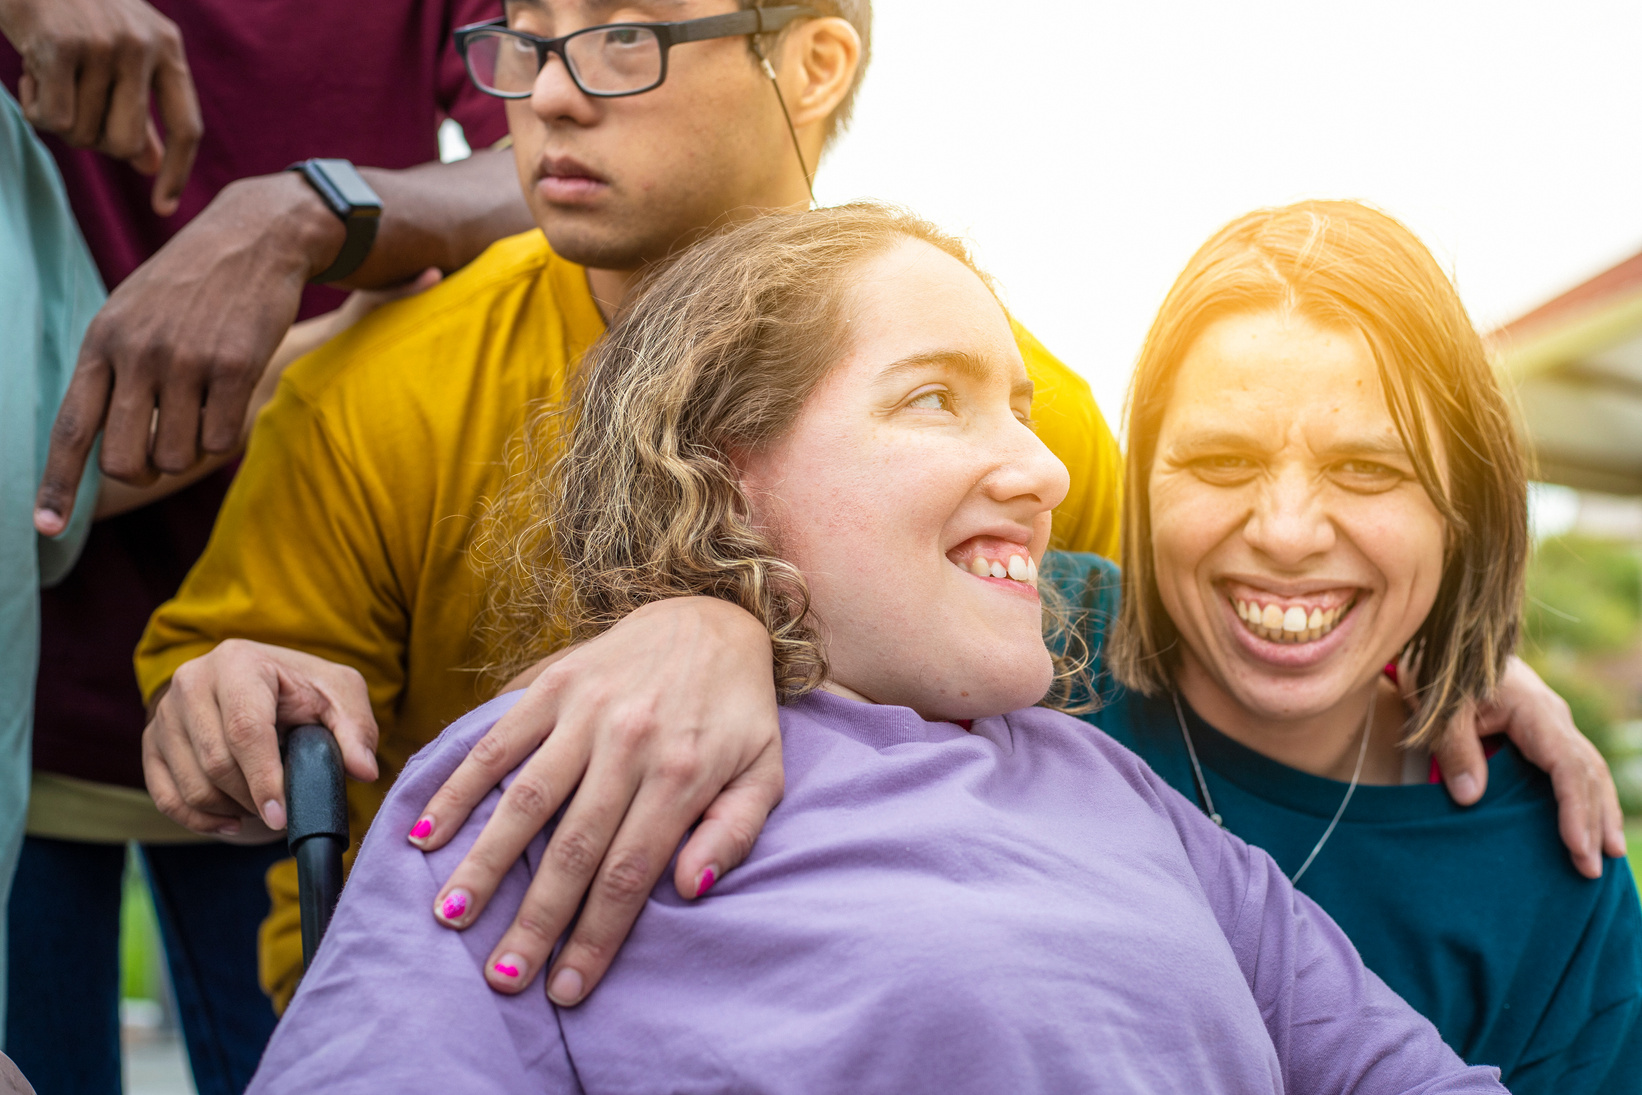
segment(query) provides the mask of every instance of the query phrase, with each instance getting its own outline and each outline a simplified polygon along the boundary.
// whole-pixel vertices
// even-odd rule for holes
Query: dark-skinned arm
[[[68,390],[52,430],[48,459],[36,502],[35,527],[46,536],[61,532],[93,442],[102,432],[101,468],[112,479],[143,486],[162,474],[182,475],[205,457],[231,452],[239,445],[248,407],[264,370],[296,316],[305,284],[334,260],[344,242],[344,226],[297,174],[283,173],[240,180],[227,186],[207,208],[117,288],[88,328]],[[381,288],[409,281],[431,266],[447,272],[463,266],[496,239],[528,229],[533,223],[520,194],[510,152],[493,149],[454,164],[427,164],[404,170],[360,169],[384,202],[376,243],[365,263],[341,285],[348,288]]]

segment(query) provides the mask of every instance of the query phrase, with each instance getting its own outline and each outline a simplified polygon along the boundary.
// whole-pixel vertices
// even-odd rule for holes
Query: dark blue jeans
[[[9,981],[5,1049],[40,1095],[119,1095],[122,1089],[119,1013],[119,915],[125,854],[124,846],[26,838],[9,906]],[[257,981],[257,932],[270,907],[263,876],[270,865],[288,854],[282,842],[254,848],[216,844],[144,846],[142,853],[155,904],[195,1084],[200,1095],[238,1095],[247,1087],[275,1024],[275,1016]]]

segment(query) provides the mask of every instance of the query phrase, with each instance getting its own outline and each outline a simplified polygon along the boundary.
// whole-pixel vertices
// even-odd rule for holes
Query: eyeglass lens
[[[574,78],[584,91],[594,94],[612,94],[644,90],[656,84],[662,76],[662,48],[654,32],[641,27],[619,26],[607,28],[593,28],[567,38],[564,51]],[[535,44],[503,31],[475,34],[467,44],[467,60],[474,78],[485,89],[507,95],[529,94],[540,69]]]

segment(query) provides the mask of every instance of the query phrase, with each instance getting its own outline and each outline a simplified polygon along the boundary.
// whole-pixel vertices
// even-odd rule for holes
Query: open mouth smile
[[[997,537],[985,536],[970,539],[948,553],[948,561],[976,577],[1005,580],[1038,589],[1038,568],[1027,545],[1009,542]]]
[[[1270,642],[1286,644],[1300,644],[1318,641],[1337,628],[1357,602],[1359,591],[1352,589],[1337,589],[1302,597],[1281,597],[1243,587],[1226,595],[1244,628],[1251,634]]]

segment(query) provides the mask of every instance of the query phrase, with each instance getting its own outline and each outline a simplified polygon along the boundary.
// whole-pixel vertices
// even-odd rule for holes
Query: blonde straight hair
[[[1439,592],[1428,616],[1403,653],[1417,667],[1419,710],[1406,739],[1412,744],[1433,745],[1462,704],[1491,696],[1518,636],[1528,544],[1526,513],[1527,462],[1519,444],[1512,410],[1487,360],[1485,349],[1451,283],[1418,237],[1392,217],[1354,201],[1311,201],[1250,213],[1221,229],[1194,255],[1171,289],[1148,334],[1131,383],[1122,557],[1122,603],[1111,668],[1122,684],[1152,696],[1171,689],[1181,639],[1158,594],[1150,519],[1149,482],[1158,434],[1182,359],[1207,326],[1224,316],[1276,310],[1302,315],[1323,326],[1362,332],[1372,350],[1392,419],[1412,459],[1419,481],[1447,522],[1448,534]]]
[[[784,702],[819,686],[828,674],[825,652],[811,619],[806,581],[754,524],[729,453],[775,441],[790,427],[815,388],[847,351],[849,276],[861,263],[907,240],[929,244],[978,272],[961,242],[909,213],[870,202],[814,211],[763,216],[700,242],[648,276],[579,367],[571,403],[537,413],[514,446],[508,483],[485,517],[476,547],[481,568],[490,577],[484,622],[497,676],[506,676],[567,643],[593,638],[645,604],[671,597],[714,596],[741,606],[764,624],[771,637],[778,694]],[[1058,660],[1056,697],[1070,694],[1088,659],[1063,609],[1046,610],[1050,646]],[[1059,606],[1045,583],[1045,604]]]

